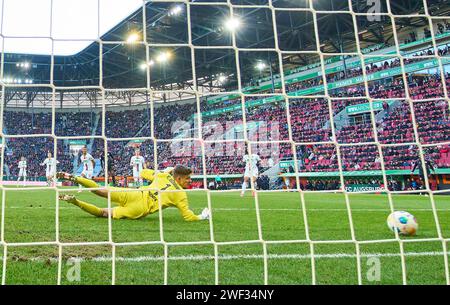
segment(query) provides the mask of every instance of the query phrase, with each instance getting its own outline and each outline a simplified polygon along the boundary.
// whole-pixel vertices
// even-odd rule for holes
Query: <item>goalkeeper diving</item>
[[[196,215],[189,207],[187,195],[183,190],[189,187],[192,172],[189,168],[179,165],[174,168],[171,168],[161,172],[149,169],[142,170],[141,175],[142,178],[149,181],[150,185],[141,187],[135,191],[124,191],[130,189],[113,187],[109,188],[111,201],[119,206],[110,209],[106,208],[100,208],[92,204],[79,200],[75,196],[66,194],[61,194],[58,199],[74,204],[90,214],[99,217],[107,217],[110,215],[115,219],[139,219],[151,214],[158,212],[160,206],[164,209],[170,207],[176,207],[180,212],[185,221],[191,221],[208,220],[210,216],[209,208],[205,208],[200,215]],[[71,181],[88,188],[99,188],[99,186],[95,181],[82,177],[77,177],[68,173],[60,172],[56,175],[60,179]],[[108,198],[108,190],[93,190],[92,192],[101,197]]]

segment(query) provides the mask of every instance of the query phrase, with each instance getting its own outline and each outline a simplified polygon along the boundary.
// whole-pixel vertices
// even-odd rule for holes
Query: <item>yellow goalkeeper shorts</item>
[[[116,203],[120,206],[113,208],[113,219],[138,219],[143,217],[147,215],[148,208],[147,203],[147,193],[140,191],[125,192],[124,189],[118,188],[112,188],[112,191],[110,193],[111,201]]]

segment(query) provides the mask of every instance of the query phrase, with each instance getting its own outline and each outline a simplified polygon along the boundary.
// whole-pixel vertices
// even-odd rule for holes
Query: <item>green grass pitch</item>
[[[297,192],[258,193],[262,239],[269,241],[286,241],[286,243],[267,243],[267,267],[269,284],[312,284],[312,276],[310,243],[288,243],[293,240],[301,241],[306,239],[305,221],[300,196]],[[56,218],[55,201],[56,195],[54,190],[39,190],[13,191],[6,190],[5,195],[4,228],[3,240],[7,243],[46,242],[56,240]],[[258,223],[254,200],[248,191],[245,198],[240,198],[237,192],[211,193],[213,221],[213,235],[216,242],[251,241],[258,240]],[[340,241],[351,240],[351,233],[345,197],[341,194],[308,193],[304,195],[309,236],[312,241]],[[58,246],[19,246],[9,245],[7,251],[6,284],[56,284],[58,271]],[[61,284],[110,284],[112,280],[111,246],[106,245],[63,246],[62,251]],[[164,284],[164,246],[152,245],[116,246],[115,284]],[[167,284],[215,284],[215,250],[212,244],[202,245],[176,245],[168,247]],[[261,243],[242,244],[226,244],[218,246],[218,284],[264,284],[263,247]],[[317,284],[358,284],[357,262],[355,244],[331,242],[314,244],[315,265],[314,274]],[[381,194],[349,194],[355,236],[358,241],[391,239],[395,236],[387,228],[386,219],[390,211],[388,196]],[[407,284],[446,284],[443,243],[438,241],[423,242],[404,243],[406,271]],[[363,284],[402,284],[402,272],[399,242],[361,244],[361,278]],[[59,220],[59,239],[62,243],[108,241],[108,219],[98,219],[67,203],[60,201]],[[185,242],[208,241],[211,237],[209,222],[186,223],[175,209],[166,209],[163,213],[163,239],[168,242]],[[159,217],[156,213],[140,220],[112,220],[112,239],[118,243],[154,241],[161,240]],[[392,197],[395,210],[405,210],[415,215],[419,223],[418,236],[402,238],[408,240],[439,237],[429,197],[413,195],[397,195]],[[450,239],[450,196],[434,196],[442,235]],[[197,214],[207,205],[207,193],[202,191],[189,193],[190,206]],[[105,200],[87,192],[75,193],[79,198],[101,206],[107,206]],[[373,272],[371,258],[375,255],[379,260],[379,277],[375,280],[367,275]],[[69,275],[74,270],[69,258],[79,258],[79,276],[75,282]],[[0,245],[0,257],[5,252]]]

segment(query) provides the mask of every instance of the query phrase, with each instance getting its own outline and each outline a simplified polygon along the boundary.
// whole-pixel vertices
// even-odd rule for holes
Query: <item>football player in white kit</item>
[[[23,176],[23,185],[25,186],[27,175],[27,170],[26,172],[27,167],[27,163],[26,158],[22,156],[21,159],[18,164],[19,172],[19,174],[18,177],[17,181],[18,183]],[[18,184],[17,185],[18,187]]]
[[[44,161],[44,162],[39,165],[43,166],[46,165],[46,174],[47,182],[48,186],[52,186],[55,182],[56,168],[59,163],[56,159],[52,157],[52,153],[50,152],[48,152],[47,157]]]
[[[82,171],[81,176],[88,179],[92,179],[94,169],[95,165],[95,160],[92,156],[92,155],[87,152],[87,147],[85,146],[81,149],[82,153],[80,157],[80,161],[81,161],[83,167]],[[79,191],[77,192],[81,192],[82,187],[83,186],[79,185]]]
[[[134,182],[136,187],[140,187],[142,183],[142,178],[140,178],[141,171],[146,168],[145,161],[144,157],[140,155],[140,151],[138,149],[136,150],[135,151],[135,155],[131,157],[130,164],[131,168],[132,166],[133,172],[133,176]]]
[[[245,167],[244,180],[242,186],[241,197],[243,197],[245,193],[247,186],[247,184],[251,177],[255,185],[256,181],[256,180],[259,175],[258,164],[261,160],[259,156],[256,154],[251,154],[251,155],[246,151],[247,154],[243,157],[243,161],[245,162]],[[253,197],[255,195],[254,190],[252,193]]]

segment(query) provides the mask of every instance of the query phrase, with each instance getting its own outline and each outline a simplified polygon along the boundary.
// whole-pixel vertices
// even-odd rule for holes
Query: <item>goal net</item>
[[[121,1],[3,0],[1,40],[1,194],[1,284],[390,284],[449,284],[448,245],[450,229],[450,4],[436,0],[235,0]],[[206,207],[212,212],[209,221],[185,222],[176,209],[164,209],[139,220],[96,218],[57,198],[66,193],[103,208],[115,207],[110,194],[136,192],[131,157],[137,153],[145,158],[145,167],[161,171],[180,164],[193,169],[191,186],[186,190],[190,207],[197,215]],[[59,161],[55,170],[80,175],[84,170],[79,158],[83,147],[94,157],[92,173],[98,188],[81,188],[67,181],[60,186],[47,186],[44,160],[52,157]],[[412,213],[420,226],[415,236],[403,236],[386,225],[387,216],[396,211]],[[108,190],[108,199],[95,197],[95,190]],[[23,157],[27,164],[25,177],[18,165]],[[181,192],[150,189],[160,199],[163,192]]]

